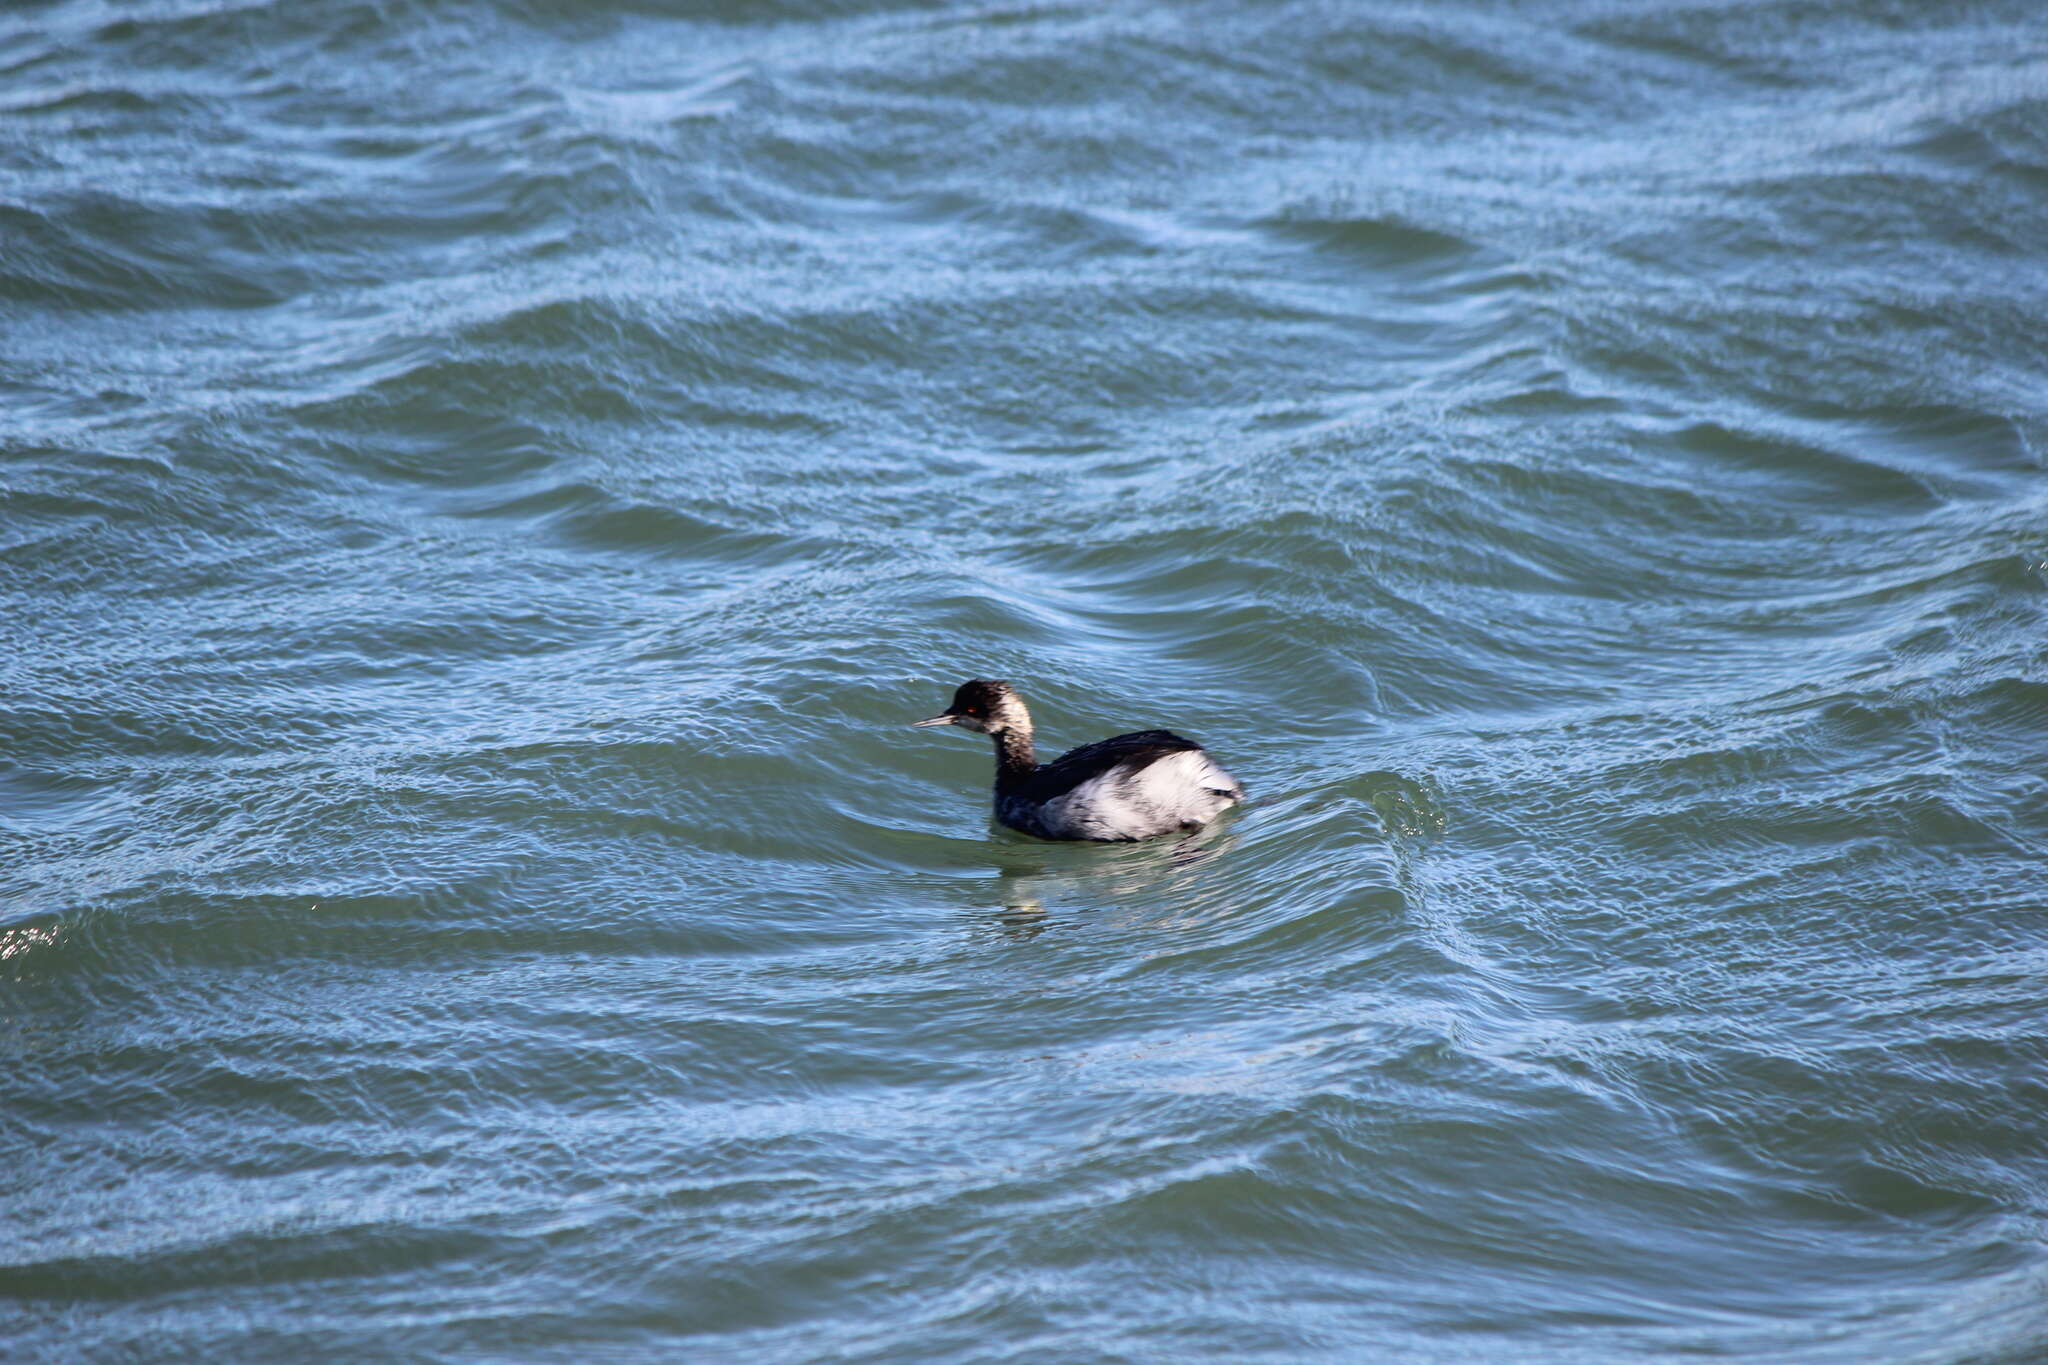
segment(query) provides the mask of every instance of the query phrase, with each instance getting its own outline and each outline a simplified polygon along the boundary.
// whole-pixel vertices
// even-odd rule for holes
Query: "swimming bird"
[[[912,725],[919,727],[957,726],[992,736],[996,753],[994,808],[998,822],[1025,833],[1053,840],[1131,841],[1198,828],[1244,798],[1244,789],[1192,741],[1163,730],[1132,732],[1078,747],[1045,765],[1035,761],[1032,720],[1022,699],[1007,682],[977,679],[960,684],[947,710]]]

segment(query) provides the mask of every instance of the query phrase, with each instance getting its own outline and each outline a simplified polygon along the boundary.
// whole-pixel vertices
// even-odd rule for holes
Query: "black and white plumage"
[[[992,736],[996,747],[995,815],[1003,825],[1046,839],[1127,841],[1198,828],[1244,798],[1244,791],[1197,743],[1163,730],[1138,731],[1083,745],[1042,766],[1035,759],[1032,722],[1023,701],[1006,682],[976,679],[960,685],[947,711],[914,724],[920,727],[956,725]]]

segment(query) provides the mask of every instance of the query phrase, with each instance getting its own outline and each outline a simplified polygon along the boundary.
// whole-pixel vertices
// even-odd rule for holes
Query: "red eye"
[[[981,708],[973,706],[965,708],[965,714],[972,716],[979,716],[981,713]]]

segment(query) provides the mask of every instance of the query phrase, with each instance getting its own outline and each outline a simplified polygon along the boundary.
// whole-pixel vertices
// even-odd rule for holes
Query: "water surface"
[[[2048,780],[2048,36],[2035,3],[758,5],[60,0],[0,16],[0,1318],[20,1359],[1018,1360],[2021,1365],[2048,1357]],[[1160,724],[1203,739],[1255,798],[1201,839],[1122,848],[1043,845],[990,827],[980,742],[904,729],[973,674],[1014,680],[1053,747]]]

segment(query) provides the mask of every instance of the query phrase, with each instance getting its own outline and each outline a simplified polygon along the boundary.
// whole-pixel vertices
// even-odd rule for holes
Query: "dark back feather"
[[[1120,735],[1080,746],[1041,766],[1025,780],[1017,793],[1035,801],[1048,801],[1090,779],[1117,767],[1136,771],[1174,753],[1200,750],[1201,745],[1165,730],[1150,730]]]

